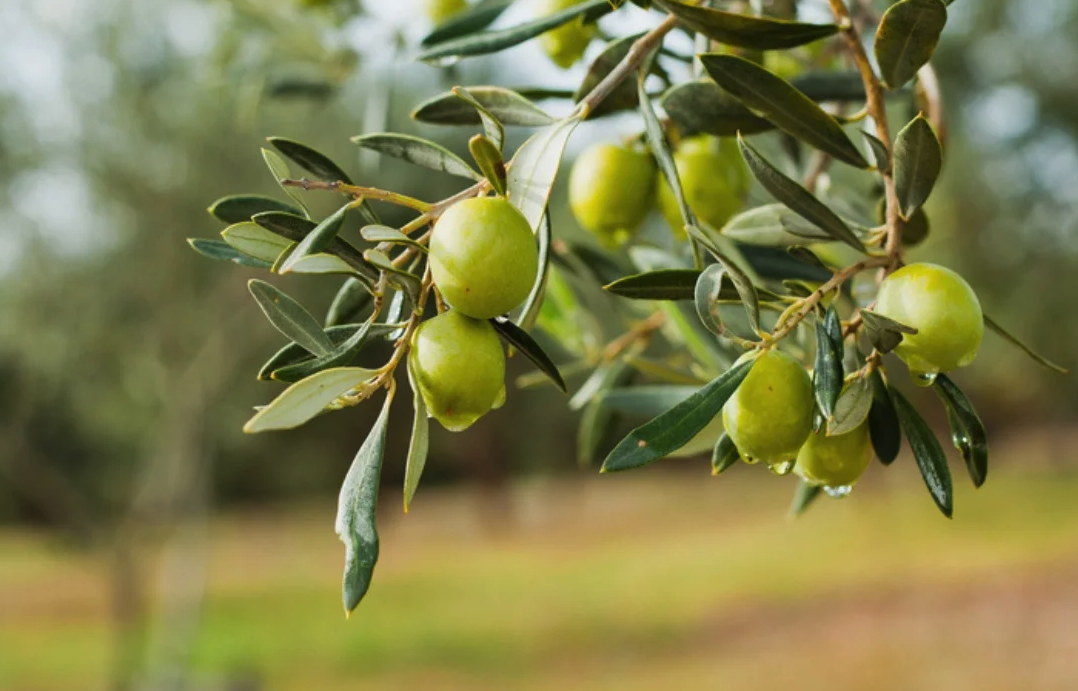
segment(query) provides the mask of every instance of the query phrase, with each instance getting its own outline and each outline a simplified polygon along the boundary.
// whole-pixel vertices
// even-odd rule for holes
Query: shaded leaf
[[[525,331],[507,319],[501,318],[495,318],[489,320],[492,325],[501,337],[511,346],[519,351],[554,382],[563,392],[567,392],[567,387],[557,367],[537,342]]]
[[[264,148],[261,150],[263,158],[271,173],[282,189],[299,207],[305,216],[309,216],[310,213],[299,189],[299,188],[287,186],[283,184],[283,180],[291,178],[290,170],[283,158],[275,152]]]
[[[351,613],[368,591],[379,552],[379,541],[376,522],[377,499],[384,453],[389,411],[392,398],[391,393],[386,399],[379,415],[353,461],[341,488],[334,530],[346,547],[342,592],[343,603],[346,615]]]
[[[751,360],[733,367],[673,407],[647,423],[635,429],[614,448],[603,463],[603,472],[621,471],[641,467],[657,460],[681,448],[710,423],[747,375],[753,364]]]
[[[552,225],[548,209],[539,225],[536,235],[538,247],[539,268],[536,276],[536,280],[530,292],[521,309],[519,316],[515,319],[515,323],[523,329],[528,330],[534,326],[542,307],[549,275],[551,255],[552,233]]]
[[[623,277],[605,286],[604,289],[614,294],[631,299],[656,300],[693,300],[695,296],[695,289],[701,273],[698,269],[662,269],[654,271]]]
[[[467,89],[458,86],[453,88],[452,92],[459,98],[476,110],[487,136],[500,153],[504,145],[505,133],[503,124],[480,102],[471,95]]]
[[[352,137],[351,141],[358,146],[418,165],[472,180],[479,180],[483,177],[462,159],[444,147],[432,141],[409,135],[393,133],[378,133]]]
[[[583,21],[590,22],[613,10],[615,6],[608,0],[585,0],[561,11],[500,30],[478,32],[439,43],[421,51],[417,57],[420,61],[434,62],[494,53],[519,44],[557,27],[583,16]]]
[[[829,420],[833,418],[837,402],[843,386],[843,349],[842,326],[837,312],[833,305],[828,308],[825,318],[816,324],[816,352],[813,376],[814,389],[816,401],[823,415]]]
[[[799,478],[798,483],[789,511],[790,515],[796,517],[801,515],[822,493],[822,488],[819,486],[811,485]]]
[[[196,252],[210,259],[233,262],[240,265],[258,268],[270,268],[272,263],[251,257],[234,248],[224,241],[198,238],[190,238],[186,241]]]
[[[892,89],[899,88],[915,76],[918,70],[929,61],[938,43],[947,19],[947,8],[941,0],[901,0],[890,7],[881,18],[875,38],[874,49],[883,82]]]
[[[308,350],[293,342],[278,350],[262,367],[257,376],[257,380],[268,381],[273,380],[273,373],[285,367],[314,358]],[[345,324],[327,327],[326,333],[335,347],[351,338],[360,328],[368,328],[363,324]],[[373,337],[384,334],[397,328],[395,325],[377,323],[370,325],[368,336]]]
[[[836,159],[859,168],[870,167],[859,150],[847,136],[838,121],[789,83],[749,60],[726,54],[704,54],[699,57],[708,73],[717,84],[742,101],[744,105],[761,115],[788,134],[820,150],[830,154]]]
[[[421,251],[426,252],[427,248],[416,241],[396,228],[382,225],[371,225],[361,228],[360,233],[363,238],[369,242],[376,243],[380,243],[385,242],[395,244],[400,244],[415,247]]]
[[[508,198],[524,215],[533,229],[537,228],[545,210],[567,141],[580,120],[575,117],[569,117],[537,131],[517,150],[510,164],[507,177]]]
[[[350,367],[325,370],[293,384],[286,389],[268,405],[257,412],[244,426],[244,432],[253,433],[294,428],[310,420],[351,389],[371,379],[377,373],[371,370]]]
[[[983,423],[965,393],[947,375],[939,374],[932,386],[946,405],[953,442],[962,455],[973,483],[975,487],[981,487],[987,478],[988,466],[988,450],[986,430]]]
[[[661,172],[677,201],[683,224],[687,226],[695,224],[695,218],[685,198],[676,165],[662,126],[647,95],[645,87],[646,71],[640,70],[637,81],[637,88],[641,113],[648,144]]]
[[[308,146],[294,140],[281,137],[268,137],[267,141],[273,145],[278,151],[318,179],[326,181],[338,181],[348,184],[352,183],[351,178],[336,164],[325,155]]]
[[[405,470],[403,504],[404,512],[407,513],[421,478],[428,455],[429,445],[429,417],[427,407],[417,385],[410,358],[407,367],[409,380],[413,393],[413,402],[414,416]]]
[[[890,392],[900,424],[909,443],[922,476],[936,505],[947,518],[953,517],[953,490],[951,476],[943,450],[934,434],[916,410],[900,392],[891,387]]]
[[[500,149],[486,136],[477,134],[469,140],[469,148],[473,157],[483,174],[489,182],[494,192],[500,196],[504,196],[506,192],[506,177],[507,173]]]
[[[900,343],[904,334],[917,334],[918,330],[877,313],[867,309],[862,309],[860,313],[864,323],[866,334],[875,349],[882,353],[888,353],[894,350]]]
[[[1013,345],[1024,351],[1027,355],[1040,364],[1050,369],[1059,373],[1065,374],[1069,373],[1069,369],[1063,367],[1048,360],[1034,351],[1027,345],[1008,332],[1003,327],[986,315],[984,314],[983,319],[986,326]]]
[[[389,281],[404,291],[408,296],[413,305],[418,305],[422,287],[422,283],[419,277],[410,272],[395,266],[388,256],[377,250],[366,250],[363,256],[374,267],[386,273]]]
[[[272,285],[253,278],[248,284],[249,290],[268,319],[283,335],[301,345],[315,355],[325,355],[333,349],[333,344],[315,318],[296,301]]]
[[[208,209],[209,213],[219,220],[231,224],[249,221],[254,214],[269,211],[281,211],[296,214],[301,214],[302,210],[285,202],[269,197],[253,194],[226,196],[215,201]]]
[[[685,26],[722,44],[760,51],[786,49],[810,43],[836,34],[840,29],[836,24],[813,24],[754,16],[687,4],[678,0],[654,0],[654,4],[674,14]]]
[[[769,193],[793,211],[812,223],[835,239],[843,242],[863,252],[865,247],[845,222],[828,207],[797,182],[782,173],[759,154],[747,141],[739,136],[738,140],[743,156],[754,176]]]
[[[471,5],[445,21],[424,37],[420,43],[420,47],[427,48],[449,40],[472,34],[485,28],[491,24],[512,4],[513,0],[488,0]]]
[[[788,253],[797,260],[809,265],[819,267],[824,269],[828,268],[824,262],[810,249],[802,245],[793,245],[787,248]]]
[[[942,147],[931,126],[923,115],[919,115],[899,132],[896,138],[894,148],[894,167],[895,189],[903,218],[908,218],[923,205],[930,195],[942,167],[943,155]]]
[[[346,204],[322,221],[309,233],[302,240],[288,256],[281,266],[279,272],[283,274],[292,271],[300,260],[326,250],[337,236],[341,229],[348,212],[351,208],[351,204]]]
[[[874,451],[878,459],[885,465],[890,465],[897,457],[901,448],[901,433],[899,420],[886,385],[878,369],[873,371],[869,378],[872,386],[873,401],[868,416],[870,436]]]
[[[700,386],[660,385],[642,385],[629,387],[611,389],[603,394],[603,404],[614,411],[642,417],[654,417],[683,402],[699,390]]]
[[[705,133],[717,136],[733,136],[739,133],[747,135],[768,131],[774,127],[768,120],[758,117],[737,99],[710,80],[688,82],[676,85],[666,91],[661,100],[662,107],[684,136],[700,133]]]
[[[719,475],[728,469],[738,461],[740,457],[739,453],[732,439],[724,432],[719,438],[714,447],[712,455],[712,475]]]
[[[469,86],[468,94],[504,125],[539,127],[554,124],[557,120],[515,91],[500,86]],[[446,92],[421,103],[412,113],[411,117],[419,121],[436,124],[455,125],[474,125],[483,123],[479,113],[470,103],[463,101],[455,92]]]
[[[348,365],[360,353],[370,336],[372,323],[368,321],[364,323],[346,339],[337,345],[327,354],[318,356],[312,359],[282,367],[272,372],[271,378],[275,380],[289,382],[299,381],[321,371]]]
[[[835,405],[834,414],[827,424],[827,436],[837,436],[851,432],[858,428],[867,418],[873,403],[873,390],[871,381],[866,378],[858,378],[845,385]]]
[[[644,34],[640,33],[612,40],[591,64],[582,82],[573,95],[573,102],[578,103],[586,96],[625,58],[635,41]],[[621,110],[635,108],[639,102],[637,89],[631,80],[625,79],[586,117],[593,118]]]
[[[892,163],[890,153],[882,141],[875,136],[865,131],[860,132],[868,144],[872,152],[877,169],[885,173],[890,167]]]

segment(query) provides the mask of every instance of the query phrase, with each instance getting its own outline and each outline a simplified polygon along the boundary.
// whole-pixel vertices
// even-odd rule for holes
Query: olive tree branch
[[[884,87],[874,71],[861,39],[861,35],[844,0],[829,0],[832,11],[845,36],[851,56],[861,75],[867,98],[866,108],[876,124],[877,136],[889,154],[893,153],[893,145],[889,128],[884,95]],[[886,168],[880,171],[884,183],[885,193],[887,237],[885,248],[891,260],[890,266],[896,266],[902,259],[901,230],[903,222],[900,213],[892,167],[890,163]]]

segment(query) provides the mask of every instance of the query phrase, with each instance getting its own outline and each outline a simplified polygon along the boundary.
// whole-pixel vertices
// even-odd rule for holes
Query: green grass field
[[[396,493],[382,495],[382,557],[371,593],[348,622],[338,600],[342,550],[333,533],[333,502],[281,512],[222,516],[210,525],[202,609],[176,606],[200,570],[199,547],[170,549],[155,560],[156,625],[150,647],[161,661],[181,624],[197,631],[188,658],[195,680],[217,690],[232,678],[258,679],[261,688],[278,690],[395,689],[912,689],[1078,689],[1078,474],[1047,470],[999,469],[979,492],[957,473],[956,519],[949,521],[938,515],[907,457],[886,475],[878,470],[847,500],[822,500],[797,522],[785,515],[794,480],[760,477],[761,468],[739,468],[722,477],[656,470],[570,482],[527,482],[514,489],[511,514],[496,512],[467,490],[419,493],[411,514],[401,517]],[[104,688],[110,659],[105,557],[72,553],[40,534],[0,533],[0,689],[41,691]]]

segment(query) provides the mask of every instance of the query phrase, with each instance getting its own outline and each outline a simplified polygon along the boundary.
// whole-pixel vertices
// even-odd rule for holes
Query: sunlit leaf
[[[391,133],[377,133],[353,137],[351,141],[358,146],[418,165],[472,180],[478,180],[483,177],[462,159],[444,147],[434,142],[410,135]]]
[[[257,412],[244,426],[244,432],[253,433],[294,428],[305,423],[320,413],[328,406],[350,390],[375,376],[376,372],[367,369],[347,367],[325,370],[293,384],[286,389],[268,405]]]
[[[454,39],[472,34],[489,26],[512,4],[513,0],[487,0],[471,5],[439,25],[420,41],[420,47],[427,48]]]
[[[475,161],[497,195],[504,196],[506,192],[506,177],[507,173],[500,149],[486,136],[477,134],[469,140],[469,148]]]
[[[523,214],[533,229],[537,228],[545,210],[567,141],[580,120],[575,117],[570,117],[543,128],[531,136],[516,152],[510,164],[507,177],[508,198]]]
[[[283,335],[301,345],[315,355],[325,355],[333,349],[333,344],[316,319],[296,301],[272,285],[253,278],[248,284],[249,290],[268,319]]]
[[[837,33],[841,27],[834,24],[813,24],[755,16],[688,4],[677,0],[654,0],[654,4],[674,14],[685,26],[722,44],[760,51],[792,48],[826,38]]]
[[[248,194],[227,196],[217,200],[208,208],[209,213],[219,220],[231,224],[249,221],[254,214],[269,211],[282,211],[295,214],[302,214],[301,209],[282,201],[261,195]]]
[[[223,261],[230,261],[240,265],[258,268],[270,268],[272,263],[251,257],[237,250],[224,241],[198,238],[190,238],[186,241],[196,252],[208,258]]]
[[[469,92],[469,90],[459,86],[453,88],[452,92],[460,99],[475,109],[478,114],[486,135],[500,153],[504,145],[505,137],[504,126],[497,117]]]
[[[553,124],[558,121],[515,91],[500,86],[470,86],[467,90],[468,94],[500,122],[504,125],[539,127]],[[412,112],[411,117],[419,121],[435,124],[452,125],[475,125],[483,123],[480,114],[470,103],[463,100],[455,93],[451,91],[434,97],[422,103]]]
[[[291,272],[300,260],[326,250],[337,236],[341,229],[348,212],[351,208],[350,204],[346,204],[322,221],[309,233],[303,239],[288,256],[281,266],[280,274]]]
[[[988,466],[988,447],[985,427],[972,404],[962,390],[947,375],[941,374],[936,377],[933,387],[947,407],[953,442],[962,455],[975,487],[981,487],[987,478]]]

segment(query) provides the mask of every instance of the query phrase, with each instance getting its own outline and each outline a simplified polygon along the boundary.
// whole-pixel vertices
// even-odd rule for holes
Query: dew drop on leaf
[[[842,498],[847,496],[852,492],[853,486],[851,485],[844,485],[840,486],[824,486],[823,489],[831,498]]]

